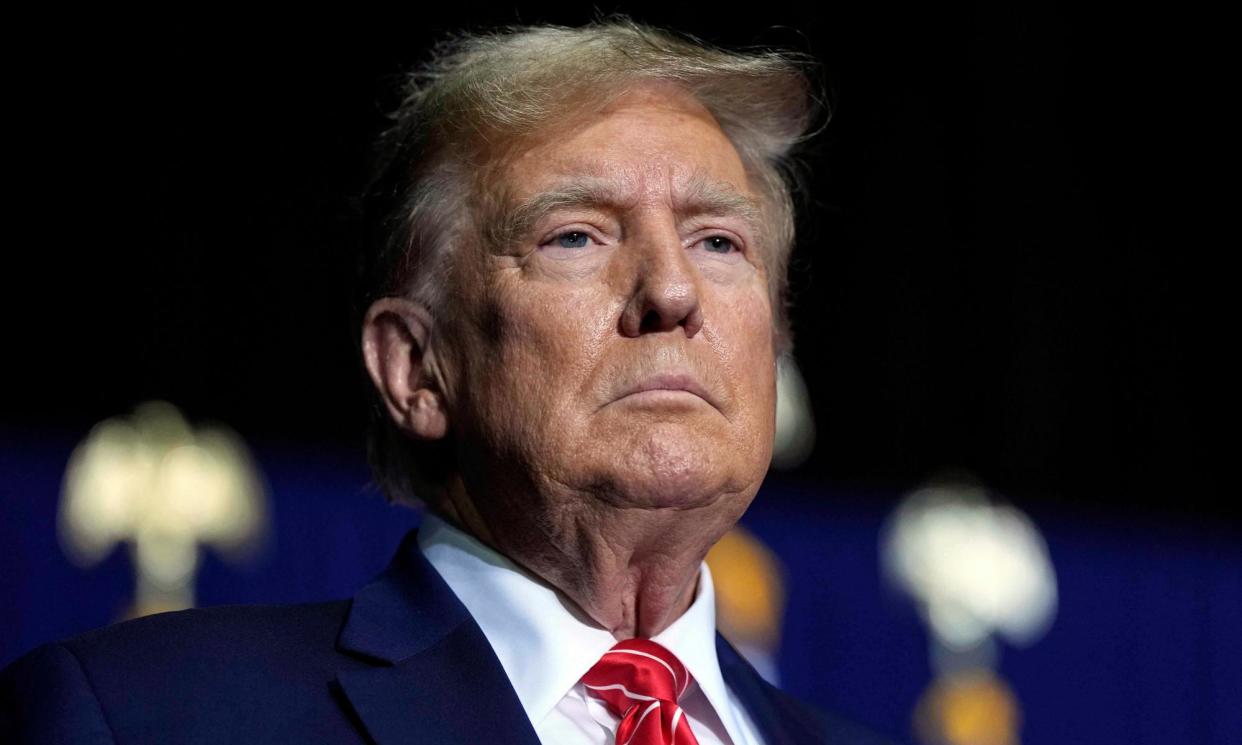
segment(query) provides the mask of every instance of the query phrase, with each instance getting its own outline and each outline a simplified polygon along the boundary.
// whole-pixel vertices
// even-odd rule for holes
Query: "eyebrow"
[[[635,204],[634,198],[625,194],[613,180],[584,176],[529,197],[503,213],[490,233],[495,246],[510,246],[548,214],[559,209],[590,208],[627,209]],[[762,235],[762,210],[753,198],[739,192],[730,184],[709,178],[702,174],[694,174],[675,197],[674,211],[680,220],[695,216],[735,216],[742,219],[755,237]]]

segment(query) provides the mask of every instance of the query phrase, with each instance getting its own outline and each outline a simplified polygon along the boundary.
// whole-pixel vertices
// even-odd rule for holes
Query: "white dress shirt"
[[[580,679],[618,640],[590,620],[560,593],[508,559],[444,521],[428,513],[419,529],[418,540],[422,552],[465,606],[491,644],[542,744],[613,744],[619,718],[610,713],[602,701],[587,695]],[[697,591],[689,609],[653,640],[670,650],[687,668],[694,680],[679,702],[700,745],[763,745],[757,729],[740,702],[724,683],[716,654],[715,603],[711,574],[704,563],[700,568]]]

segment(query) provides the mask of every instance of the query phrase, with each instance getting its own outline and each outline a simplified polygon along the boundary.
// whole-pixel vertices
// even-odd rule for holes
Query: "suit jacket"
[[[411,531],[386,570],[351,600],[302,605],[217,607],[162,614],[130,621],[38,648],[0,672],[0,741],[39,743],[508,743],[540,745],[500,664],[477,624],[422,554]],[[802,705],[765,682],[722,637],[716,638],[723,677],[748,711],[769,745],[874,742],[871,738]]]

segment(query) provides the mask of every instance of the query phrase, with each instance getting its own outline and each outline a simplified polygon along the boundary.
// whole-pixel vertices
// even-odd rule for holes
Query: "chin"
[[[710,505],[727,492],[738,492],[745,489],[746,479],[737,478],[737,452],[718,438],[697,437],[680,427],[655,425],[633,437],[626,447],[619,448],[611,454],[611,490],[618,499],[639,507],[686,509]]]

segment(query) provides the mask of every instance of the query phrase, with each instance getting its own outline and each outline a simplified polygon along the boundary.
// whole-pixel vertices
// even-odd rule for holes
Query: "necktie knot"
[[[632,639],[619,642],[601,657],[582,680],[589,695],[602,700],[613,714],[622,718],[615,737],[618,745],[661,745],[675,741],[687,745],[697,743],[677,701],[689,686],[690,676],[684,665],[667,649],[657,643],[643,639]]]

